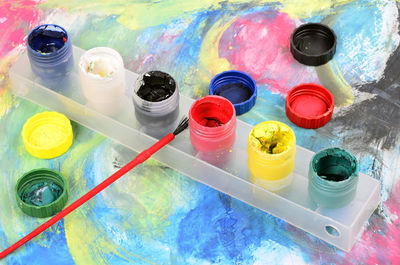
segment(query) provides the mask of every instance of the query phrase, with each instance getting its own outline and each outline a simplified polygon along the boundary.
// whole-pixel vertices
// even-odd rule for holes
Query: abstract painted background
[[[206,0],[202,1],[170,0],[158,1],[92,0],[1,1],[0,6],[0,250],[4,249],[44,221],[26,216],[17,208],[14,196],[14,185],[21,174],[33,168],[47,167],[59,170],[69,181],[71,202],[99,183],[135,155],[131,151],[81,126],[74,124],[75,140],[71,149],[61,157],[50,160],[35,159],[25,151],[20,134],[23,125],[27,118],[45,109],[14,96],[9,91],[8,69],[25,48],[26,35],[38,24],[55,23],[64,26],[69,32],[74,45],[87,49],[98,46],[109,46],[120,52],[124,59],[126,68],[139,73],[156,68],[171,73],[179,84],[181,93],[194,98],[207,94],[208,83],[214,75],[224,70],[237,69],[251,74],[257,81],[259,96],[255,109],[239,118],[254,125],[269,118],[286,122],[295,130],[299,145],[314,151],[331,146],[342,146],[356,154],[361,163],[361,171],[380,180],[382,184],[382,203],[369,220],[365,231],[348,254],[272,216],[196,182],[153,160],[148,161],[69,216],[0,263],[9,264],[305,264],[331,263],[340,264],[400,264],[400,57],[399,14],[400,2],[392,1],[301,0],[255,1],[234,0],[230,1]],[[285,96],[292,86],[303,82],[317,82],[326,86],[334,93],[337,104],[333,120],[324,127],[316,130],[306,130],[295,126],[286,118],[284,107]],[[334,28],[339,40],[335,58],[327,65],[315,68],[302,66],[293,59],[289,50],[289,37],[294,28],[303,22],[322,22]]]

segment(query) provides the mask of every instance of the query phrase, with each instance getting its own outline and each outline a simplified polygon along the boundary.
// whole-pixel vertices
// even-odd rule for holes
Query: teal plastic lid
[[[19,208],[26,214],[33,217],[46,218],[54,215],[63,209],[68,199],[68,186],[64,177],[58,172],[51,169],[43,168],[32,170],[24,174],[18,181],[15,187],[16,200]]]

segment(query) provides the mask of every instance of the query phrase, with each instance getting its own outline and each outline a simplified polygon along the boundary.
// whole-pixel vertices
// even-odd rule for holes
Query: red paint
[[[190,137],[192,144],[196,150],[203,152],[217,152],[230,149],[233,144],[235,139],[236,119],[236,115],[234,107],[231,102],[224,98],[219,96],[206,96],[199,99],[191,106],[189,113],[189,117]]]
[[[234,69],[246,72],[254,78],[259,85],[264,84],[270,91],[286,94],[291,88],[299,83],[313,83],[318,82],[318,78],[315,72],[303,66],[294,59],[290,52],[290,35],[296,27],[296,22],[285,13],[279,13],[275,11],[264,11],[266,12],[254,13],[238,18],[222,35],[219,41],[219,56],[225,58],[232,64]]]
[[[293,88],[288,94],[286,100],[286,114],[292,122],[300,127],[307,128],[318,128],[324,126],[332,117],[334,106],[334,98],[328,89],[316,84],[302,84]]]

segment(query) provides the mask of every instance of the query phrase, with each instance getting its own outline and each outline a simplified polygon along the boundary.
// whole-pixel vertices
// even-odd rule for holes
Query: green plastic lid
[[[19,208],[26,214],[33,217],[45,218],[54,215],[63,209],[68,199],[68,186],[64,177],[58,172],[51,169],[43,168],[32,170],[24,174],[18,181],[15,187],[16,200]]]

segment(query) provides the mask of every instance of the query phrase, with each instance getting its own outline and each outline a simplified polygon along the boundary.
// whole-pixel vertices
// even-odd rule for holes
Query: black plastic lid
[[[322,65],[326,63],[332,59],[336,51],[336,43],[337,39],[334,31],[327,26],[319,23],[308,23],[302,25],[295,29],[291,36],[290,50],[295,59],[301,63],[310,66],[317,66]]]

